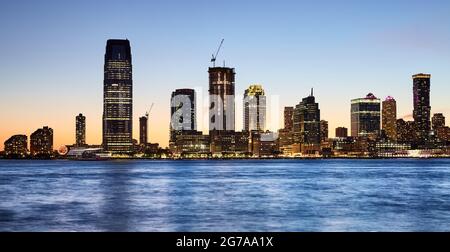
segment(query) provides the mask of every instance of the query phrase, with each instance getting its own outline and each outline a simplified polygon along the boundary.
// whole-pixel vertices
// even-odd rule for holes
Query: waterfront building
[[[31,156],[36,156],[49,157],[53,155],[53,129],[48,127],[49,126],[46,126],[42,128],[37,130],[33,133],[31,134],[30,139],[30,150]]]
[[[243,131],[244,132],[226,131],[211,131],[210,139],[210,150],[213,155],[218,156],[228,156],[245,155],[248,153],[249,139],[249,132]]]
[[[265,131],[266,127],[266,99],[265,92],[261,85],[252,85],[247,89],[245,90],[243,104],[244,112],[244,116],[243,120],[244,124],[243,127],[244,131]]]
[[[172,93],[171,98],[171,110],[170,133],[169,146],[172,151],[175,151],[176,147],[177,136],[181,134],[184,130],[189,132],[197,130],[196,113],[196,95],[194,89],[186,89],[177,89]]]
[[[211,131],[215,130],[220,131],[224,130],[227,131],[235,131],[235,68],[217,67],[213,67],[208,70],[209,76],[209,96],[210,100],[209,123],[209,130]]]
[[[351,137],[369,137],[373,138],[377,137],[380,133],[381,115],[381,104],[380,99],[376,98],[371,92],[364,98],[353,99],[351,102]]]
[[[202,132],[191,130],[193,131],[183,131],[178,134],[176,138],[175,146],[173,154],[176,156],[195,158],[209,157],[210,151],[210,137],[207,135],[203,135]]]
[[[447,146],[449,141],[450,143],[450,127],[446,126],[442,126],[444,127],[439,127],[436,131],[436,135],[438,139],[447,143]]]
[[[334,156],[341,157],[365,157],[370,156],[371,148],[374,150],[375,148],[375,141],[369,139],[365,137],[348,137],[344,138],[336,138],[332,139],[332,148]]]
[[[105,57],[104,72],[104,97],[103,120],[103,144],[104,150],[116,154],[129,154],[133,151],[132,134],[133,123],[132,122],[133,94],[132,90],[133,86],[132,75],[132,59],[130,43],[128,40],[115,40],[107,40]]]
[[[420,144],[424,144],[428,140],[431,129],[431,123],[430,119],[431,115],[430,96],[431,74],[423,74],[419,74],[413,75],[413,101],[414,107],[413,116],[416,128],[417,140]]]
[[[27,145],[28,147],[28,139],[26,135],[14,135],[4,142],[4,152],[6,157],[23,158],[27,156],[28,152]]]
[[[375,148],[375,156],[378,157],[389,158],[389,157],[393,158],[398,157],[406,157],[408,156],[408,152],[411,148],[411,144],[407,143],[400,143],[389,141],[380,141],[382,142],[377,142]]]
[[[397,123],[396,125],[397,117],[397,108],[396,101],[393,97],[389,96],[388,96],[384,102],[383,100],[382,107],[382,128],[388,139],[392,141],[396,141],[397,139]]]
[[[77,116],[76,117],[76,141],[75,145],[78,147],[82,147],[86,146],[86,117],[81,114],[81,113]]]
[[[432,120],[432,129],[436,131],[437,130],[442,127],[445,127],[446,124],[444,115],[441,113],[437,113],[433,115]]]
[[[272,132],[263,132],[253,131],[250,136],[249,143],[249,151],[253,157],[262,158],[276,157],[280,154],[279,147],[279,142],[277,136]]]
[[[279,150],[282,155],[286,156],[290,156],[293,154],[292,149],[294,143],[293,132],[292,130],[282,129],[281,128],[278,132],[278,138]]]
[[[416,126],[414,121],[406,121],[402,119],[398,119],[396,123],[397,129],[397,141],[401,143],[406,143],[415,144],[417,139],[416,130]]]
[[[139,143],[141,146],[145,146],[148,142],[148,116],[146,115],[139,118]]]
[[[294,121],[293,125],[294,137],[294,142],[300,144],[307,144],[320,145],[321,140],[320,131],[320,113],[319,104],[315,102],[315,98],[312,89],[311,91],[311,95],[305,98],[295,107],[294,114]]]

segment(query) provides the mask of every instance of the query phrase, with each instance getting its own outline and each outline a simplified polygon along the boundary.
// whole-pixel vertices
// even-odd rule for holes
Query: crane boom
[[[148,118],[154,106],[154,104],[153,102],[150,108],[146,113],[146,117]]]
[[[213,67],[215,67],[215,63],[218,55],[224,42],[224,40],[223,38],[215,54],[213,54],[211,61],[213,63]]]

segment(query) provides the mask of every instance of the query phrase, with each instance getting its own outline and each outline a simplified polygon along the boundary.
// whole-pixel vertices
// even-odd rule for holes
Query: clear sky
[[[364,96],[370,92],[383,99],[390,94],[397,99],[399,118],[412,114],[412,74],[423,72],[432,73],[431,112],[443,112],[450,118],[450,0],[422,1],[412,0],[366,1],[362,0],[298,1],[231,0],[223,1],[204,0],[124,1],[84,1],[15,0],[2,2],[0,13],[0,86],[0,146],[12,134],[29,134],[46,124],[55,130],[55,148],[63,144],[74,144],[75,117],[79,112],[87,115],[87,140],[89,144],[101,144],[101,131],[104,52],[107,38],[128,38],[132,43],[134,90],[134,137],[138,138],[138,118],[155,102],[155,106],[150,119],[150,140],[166,146],[168,141],[170,93],[176,88],[202,87],[205,93],[208,87],[207,69],[210,65],[211,54],[215,51],[221,39],[225,37],[225,44],[217,61],[236,68],[236,92],[242,95],[246,87],[253,83],[261,83],[264,87],[267,95],[279,95],[280,107],[296,105],[314,86],[316,99],[320,104],[322,118],[329,121],[331,137],[336,126],[350,126],[350,99]],[[237,128],[241,128],[242,120],[238,115]]]

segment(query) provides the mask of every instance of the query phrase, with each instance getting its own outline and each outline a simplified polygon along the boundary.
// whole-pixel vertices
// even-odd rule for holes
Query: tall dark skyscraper
[[[129,153],[133,151],[132,136],[132,79],[132,59],[130,43],[128,40],[108,40],[106,48],[104,71],[104,101],[103,124],[103,146],[105,150],[114,153]]]
[[[222,130],[235,131],[235,68],[218,67],[214,67],[209,69],[209,78],[210,114],[209,130]]]
[[[371,92],[364,98],[353,99],[351,102],[351,137],[362,137],[375,136],[379,135],[380,131],[381,121],[381,103],[380,99],[376,98]]]
[[[243,129],[246,131],[265,131],[266,127],[266,98],[264,90],[261,85],[252,85],[247,89],[245,90],[244,97],[244,102],[243,106],[244,110],[244,125]]]
[[[321,138],[320,133],[321,129],[320,124],[320,113],[319,104],[315,102],[315,98],[311,90],[311,95],[303,99],[301,103],[297,105],[294,111],[294,142],[304,144],[321,144]]]
[[[148,115],[139,118],[139,128],[140,130],[139,135],[140,133],[139,141],[140,145],[146,145],[148,142]]]
[[[86,117],[84,116],[80,113],[76,118],[76,145],[77,147],[81,147],[86,145]]]
[[[427,141],[431,128],[431,123],[430,119],[431,115],[430,96],[430,84],[431,74],[424,74],[420,73],[422,74],[413,75],[413,97],[414,109],[413,114],[416,130],[418,141],[422,143]]]
[[[390,140],[395,141],[397,140],[397,108],[396,101],[393,97],[389,96],[388,96],[384,102],[383,100],[382,107],[382,128],[384,131],[386,135]]]
[[[197,127],[196,120],[196,99],[195,90],[191,89],[177,89],[172,93],[171,98],[171,114],[170,133],[170,137],[169,144],[171,145],[175,144],[176,140],[176,136],[183,131],[196,131]]]

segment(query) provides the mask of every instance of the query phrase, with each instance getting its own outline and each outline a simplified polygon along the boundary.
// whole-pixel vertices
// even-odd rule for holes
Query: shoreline
[[[284,161],[289,160],[392,160],[407,159],[420,160],[443,159],[450,159],[450,156],[444,156],[440,157],[290,157],[268,158],[138,158],[134,157],[126,158],[123,157],[119,158],[111,158],[100,160],[77,159],[61,158],[0,158],[0,161],[4,160],[15,161],[25,160],[30,161],[32,160],[37,161],[56,161],[60,160],[73,161],[97,162],[104,161],[131,160],[159,161],[217,161],[221,160],[234,161],[253,161],[276,160]]]

